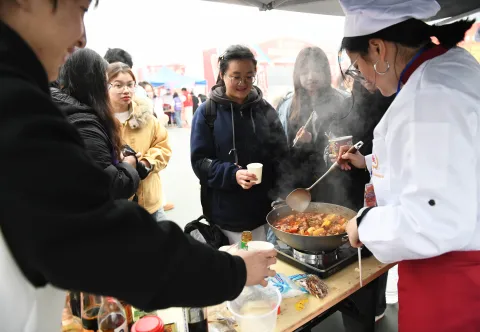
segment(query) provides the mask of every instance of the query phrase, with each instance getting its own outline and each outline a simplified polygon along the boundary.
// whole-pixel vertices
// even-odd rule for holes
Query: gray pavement
[[[174,209],[166,212],[169,219],[175,221],[182,228],[189,222],[197,218],[202,214],[202,210],[200,202],[200,187],[199,182],[192,170],[190,159],[190,129],[181,128],[168,128],[170,144],[172,149],[172,156],[168,166],[162,173],[162,179],[165,193],[167,200],[175,205]]]
[[[182,228],[189,222],[199,217],[202,213],[200,201],[200,186],[198,180],[192,170],[190,162],[190,129],[168,128],[169,136],[172,149],[172,157],[168,166],[162,173],[162,179],[167,200],[175,204],[175,208],[167,213],[168,218],[176,222]],[[398,305],[389,305],[384,319],[377,323],[376,332],[398,332],[397,326]],[[312,332],[344,332],[344,330],[341,313],[336,313],[314,328]]]

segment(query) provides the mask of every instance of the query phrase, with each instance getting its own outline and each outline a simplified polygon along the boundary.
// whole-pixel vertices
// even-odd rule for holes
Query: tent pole
[[[448,24],[461,19],[468,16],[475,14],[478,12],[480,12],[480,7],[478,8],[473,10],[466,13],[465,13],[452,17],[446,19],[436,23],[438,25],[443,25]]]

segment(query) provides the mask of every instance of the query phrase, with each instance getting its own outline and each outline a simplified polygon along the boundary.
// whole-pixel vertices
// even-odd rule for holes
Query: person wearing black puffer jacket
[[[121,150],[122,146],[118,132],[118,123],[111,112],[108,94],[106,74],[108,63],[98,54],[94,51],[89,49],[81,49],[71,55],[61,69],[58,82],[50,88],[53,100],[61,109],[67,117],[70,123],[76,127],[80,134],[93,161],[107,173],[111,180],[111,191],[114,199],[124,199],[132,197],[137,190],[140,180],[139,174],[136,169],[137,161],[135,156],[122,156]]]
[[[286,138],[276,111],[273,107],[264,100],[262,92],[254,83],[257,63],[252,53],[247,47],[236,45],[228,48],[219,59],[220,74],[216,85],[212,89],[209,100],[198,107],[193,119],[191,141],[191,161],[194,172],[200,180],[203,188],[208,188],[208,199],[202,199],[203,209],[211,211],[210,222],[220,227],[232,244],[239,242],[242,231],[252,231],[253,240],[266,240],[266,216],[271,209],[271,202],[279,197],[285,197],[278,186],[288,153]],[[251,163],[262,163],[263,167],[261,183],[256,184],[257,177],[248,171],[246,166]],[[216,115],[212,129],[207,114],[207,106],[209,102],[216,111]]]

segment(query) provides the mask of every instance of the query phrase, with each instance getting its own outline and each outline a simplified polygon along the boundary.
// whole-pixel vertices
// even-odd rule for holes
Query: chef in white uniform
[[[455,45],[464,38],[465,33],[472,25],[473,21],[461,21],[443,26],[431,26],[421,21],[435,15],[441,8],[435,0],[340,0],[346,14],[345,35],[342,45],[352,63],[346,74],[364,83],[374,84],[386,97],[398,93],[396,98],[375,130],[372,155],[347,154],[342,157],[350,162],[345,168],[366,168],[371,173],[378,206],[361,210],[348,224],[347,229],[351,244],[356,248],[363,243],[380,261],[387,263],[399,262],[399,332],[433,331],[440,332],[469,332],[480,331],[480,216],[479,212],[480,184],[480,65],[467,51]],[[430,37],[436,37],[440,45],[433,44]]]

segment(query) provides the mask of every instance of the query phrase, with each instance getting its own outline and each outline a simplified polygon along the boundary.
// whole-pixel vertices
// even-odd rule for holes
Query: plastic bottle
[[[110,297],[103,297],[101,306],[98,315],[98,322],[99,332],[128,332],[127,320],[124,308],[119,301],[114,298]]]

